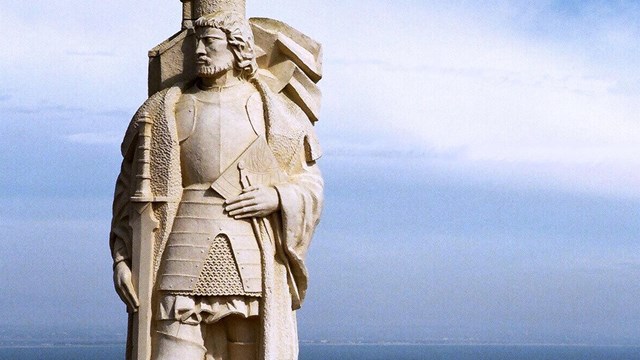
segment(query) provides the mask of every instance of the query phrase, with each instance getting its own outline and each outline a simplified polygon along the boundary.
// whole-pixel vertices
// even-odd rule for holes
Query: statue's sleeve
[[[131,241],[132,231],[129,222],[130,204],[133,182],[135,150],[134,141],[137,133],[136,124],[138,116],[136,115],[132,120],[126,132],[122,146],[122,152],[123,158],[120,172],[116,181],[112,211],[112,219],[109,243],[114,265],[121,261],[126,261],[130,264],[131,250]]]
[[[121,261],[126,261],[130,265],[132,242],[132,230],[129,223],[129,218],[131,207],[130,199],[135,191],[137,167],[137,159],[139,154],[137,152],[139,138],[138,133],[141,116],[160,117],[164,108],[164,102],[169,91],[175,88],[168,88],[164,90],[156,93],[146,100],[133,117],[127,129],[121,147],[121,153],[123,157],[120,172],[116,181],[113,205],[113,213],[109,243],[112,256],[115,264]]]
[[[308,275],[305,263],[306,254],[316,227],[319,222],[323,204],[323,180],[318,165],[313,161],[308,161],[303,152],[299,152],[300,156],[300,165],[297,172],[291,176],[289,181],[275,186],[280,198],[282,225],[282,239],[283,249],[287,258],[299,292],[301,302],[303,301],[307,287]]]
[[[122,164],[120,173],[117,179],[116,183],[113,206],[113,214],[110,237],[110,247],[114,264],[123,261],[129,261],[130,257],[131,241],[131,229],[129,225],[129,191],[130,181],[131,163],[124,159]]]

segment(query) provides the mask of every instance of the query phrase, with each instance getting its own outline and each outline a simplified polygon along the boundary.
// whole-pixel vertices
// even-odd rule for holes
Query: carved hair
[[[258,69],[254,47],[254,43],[253,34],[249,22],[240,14],[230,11],[220,11],[200,17],[195,22],[195,27],[214,27],[224,32],[227,36],[227,41],[230,46],[235,59],[234,66],[236,70],[240,71],[240,76],[246,79],[252,79]]]

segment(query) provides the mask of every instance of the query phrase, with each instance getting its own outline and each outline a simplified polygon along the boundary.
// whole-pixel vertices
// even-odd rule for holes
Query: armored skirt
[[[224,199],[211,189],[187,188],[184,192],[163,256],[159,277],[159,289],[164,292],[160,299],[158,320],[178,320],[185,323],[214,322],[230,314],[241,315],[245,317],[258,315],[259,301],[261,294],[261,271],[260,250],[250,221],[233,219],[225,214],[223,209]]]

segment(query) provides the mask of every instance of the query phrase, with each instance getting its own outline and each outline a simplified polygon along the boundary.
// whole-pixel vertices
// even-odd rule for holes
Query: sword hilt
[[[143,112],[138,121],[138,151],[141,153],[137,160],[137,170],[136,178],[137,182],[136,186],[136,190],[132,198],[137,200],[152,199],[153,196],[151,188],[151,142],[153,121],[147,112]]]
[[[239,171],[240,179],[241,186],[243,190],[251,186],[251,184],[249,178],[247,173],[246,175],[246,169],[244,161],[240,161],[239,163],[238,161],[237,167]]]

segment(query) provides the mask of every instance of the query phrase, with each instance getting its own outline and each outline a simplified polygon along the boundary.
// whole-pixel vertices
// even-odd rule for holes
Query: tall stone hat
[[[246,17],[246,0],[181,0],[183,4],[183,16],[184,20],[195,20],[204,15],[210,14],[219,11],[234,11]]]

